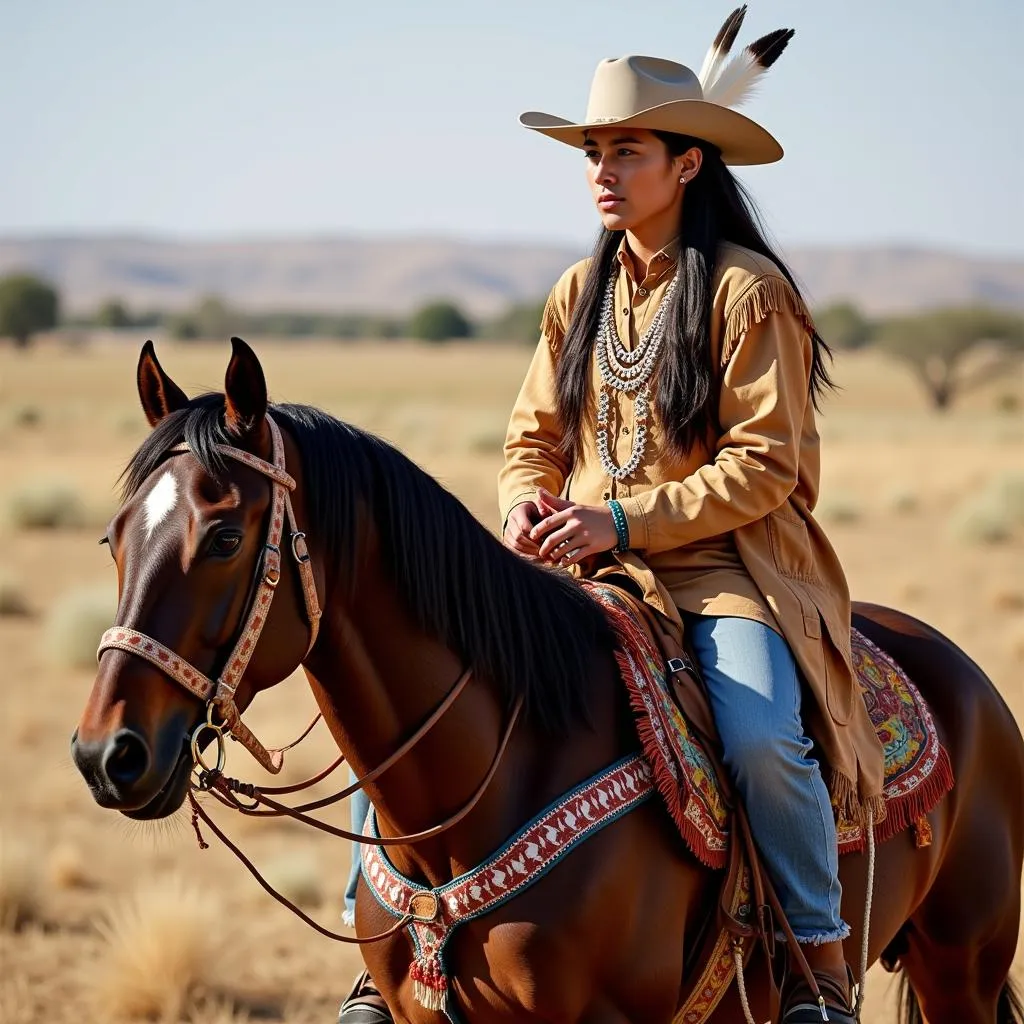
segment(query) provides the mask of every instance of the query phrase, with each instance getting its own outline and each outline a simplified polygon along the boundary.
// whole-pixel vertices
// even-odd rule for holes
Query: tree
[[[847,302],[840,302],[827,307],[814,314],[814,321],[819,334],[830,347],[839,350],[852,350],[861,348],[870,341],[874,328],[873,323],[863,316],[858,308]]]
[[[27,346],[33,333],[54,328],[58,321],[59,304],[58,293],[49,283],[30,274],[15,274],[0,279],[0,336],[10,336],[17,347],[22,348]]]
[[[125,304],[120,299],[112,298],[105,301],[97,311],[94,321],[97,327],[116,329],[133,326],[134,322]]]
[[[204,296],[190,311],[171,316],[168,326],[173,336],[186,340],[201,338],[222,340],[234,334],[243,334],[247,332],[248,324],[243,314],[229,308],[219,296]]]
[[[961,307],[934,310],[920,315],[894,318],[882,323],[874,339],[877,346],[907,363],[926,389],[935,408],[942,411],[950,406],[956,395],[999,376],[1024,353],[1024,318],[1017,314],[985,307]]]
[[[440,342],[452,339],[469,337],[472,332],[472,325],[456,305],[446,300],[441,300],[430,303],[418,310],[412,317],[408,326],[410,336],[427,341]]]

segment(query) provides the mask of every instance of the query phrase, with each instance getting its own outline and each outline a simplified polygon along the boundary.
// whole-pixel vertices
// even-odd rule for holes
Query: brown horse
[[[435,887],[480,863],[558,796],[639,747],[632,717],[617,671],[605,618],[581,589],[561,573],[532,566],[503,548],[450,494],[386,443],[311,408],[280,404],[269,409],[283,431],[297,523],[305,531],[324,619],[312,650],[299,573],[284,566],[265,632],[234,697],[240,709],[302,664],[337,745],[360,774],[385,761],[436,707],[466,667],[472,679],[429,734],[368,788],[384,836],[425,830],[462,807],[488,771],[514,704],[524,707],[492,783],[467,818],[430,841],[389,849],[395,867]],[[939,1024],[1020,1024],[1024,1016],[1007,980],[1018,934],[1024,833],[1024,742],[1008,709],[980,668],[937,631],[896,611],[861,605],[855,625],[900,662],[929,701],[956,774],[956,787],[930,815],[935,841],[919,851],[905,834],[879,846],[870,956],[900,962],[911,990],[905,1019]],[[720,877],[689,856],[658,800],[648,801],[590,839],[531,888],[457,931],[448,950],[453,996],[460,1018],[470,1024],[531,1021],[587,1024],[668,1023],[679,1006],[695,944],[715,900]],[[267,395],[261,366],[249,347],[235,339],[224,392],[188,399],[163,371],[147,343],[137,370],[141,400],[153,429],[126,470],[126,499],[106,533],[121,581],[117,622],[154,638],[214,679],[240,633],[259,568],[272,495],[263,474],[219,454],[219,444],[271,458]],[[147,660],[108,649],[73,740],[73,755],[97,802],[139,820],[165,817],[185,799],[192,762],[187,739],[204,718],[203,704]],[[365,948],[365,960],[398,1020],[437,1024],[441,1017],[415,1001],[409,976],[410,942],[401,934]],[[866,857],[842,857],[845,917],[854,924],[847,959],[857,962],[866,885]],[[395,923],[361,888],[356,931],[371,935]],[[768,1018],[765,975],[754,968],[747,979],[758,1020]],[[711,1019],[728,1023],[743,1019],[733,992]]]

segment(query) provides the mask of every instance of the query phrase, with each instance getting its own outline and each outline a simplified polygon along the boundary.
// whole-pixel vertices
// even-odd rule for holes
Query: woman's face
[[[692,177],[700,165],[700,150],[695,148],[678,157],[671,157],[665,143],[650,130],[634,128],[610,127],[589,129],[584,144],[588,179],[594,200],[605,228],[612,230],[632,230],[663,221],[673,226],[677,224],[684,186],[680,181],[681,175]]]

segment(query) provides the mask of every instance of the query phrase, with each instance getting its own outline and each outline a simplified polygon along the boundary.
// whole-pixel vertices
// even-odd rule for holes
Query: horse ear
[[[229,432],[239,437],[252,434],[262,426],[267,409],[268,401],[265,379],[259,359],[250,347],[240,338],[234,336],[231,340],[233,351],[225,376],[225,422]]]
[[[142,406],[150,426],[154,427],[169,414],[184,408],[188,405],[189,399],[165,372],[158,362],[152,340],[147,340],[141,351],[137,371],[137,385]]]

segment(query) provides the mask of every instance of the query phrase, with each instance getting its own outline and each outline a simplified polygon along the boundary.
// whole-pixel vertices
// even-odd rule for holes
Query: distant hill
[[[0,274],[24,267],[41,273],[59,284],[66,310],[77,313],[91,312],[105,299],[118,296],[134,310],[187,308],[201,295],[215,294],[247,310],[358,311],[404,314],[428,298],[452,297],[475,316],[496,314],[511,304],[543,298],[560,273],[586,252],[566,247],[427,239],[324,238],[239,241],[176,241],[154,238],[85,236],[73,238],[0,238]],[[981,258],[928,249],[879,247],[875,248],[796,248],[788,254],[813,306],[847,298],[869,313],[887,313],[944,304],[978,302],[1024,310],[1024,259]]]

